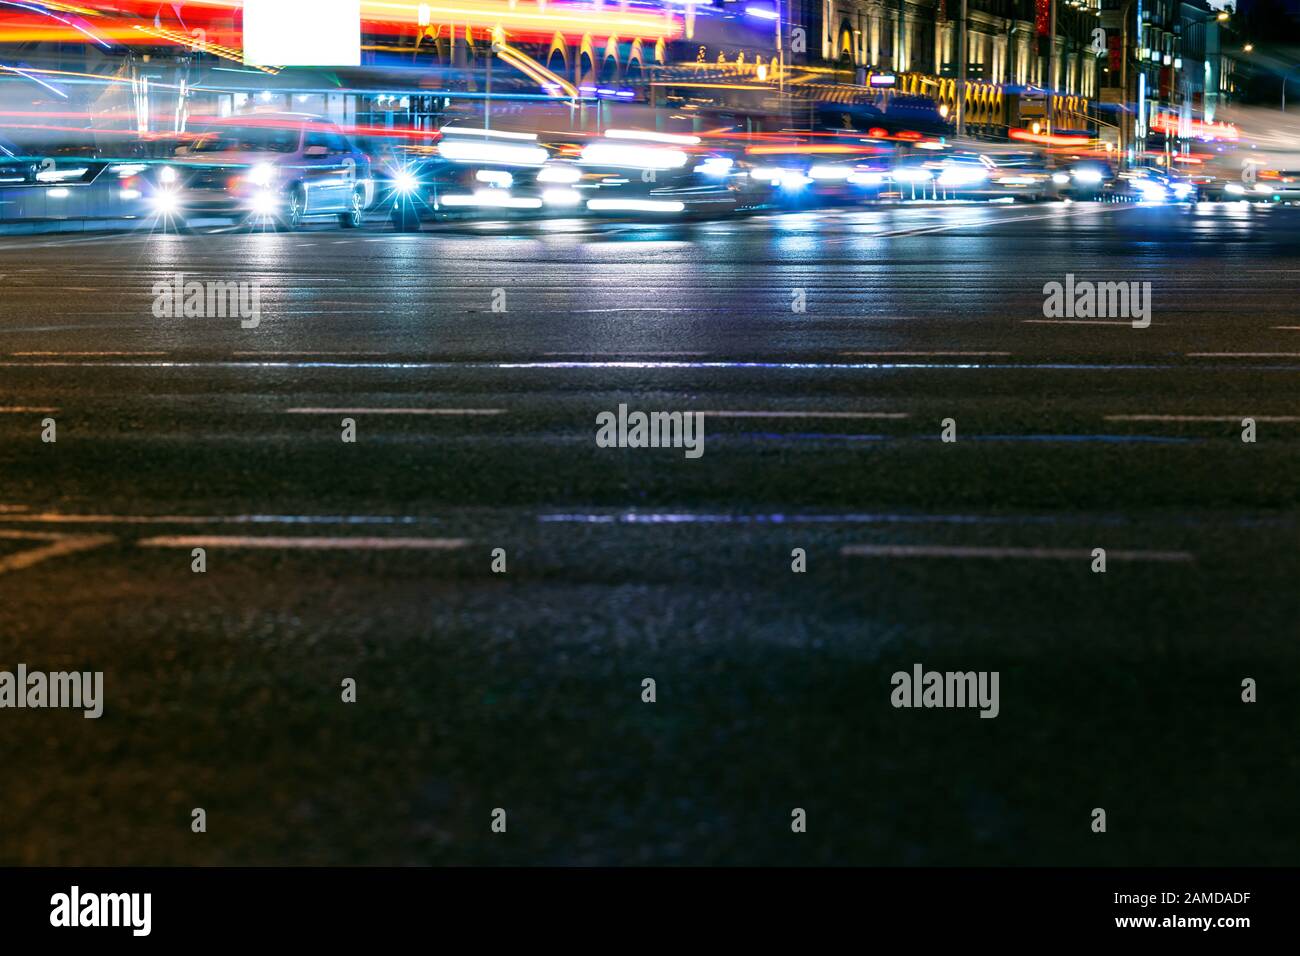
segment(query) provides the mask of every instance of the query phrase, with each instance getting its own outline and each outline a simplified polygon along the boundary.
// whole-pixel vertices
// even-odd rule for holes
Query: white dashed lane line
[[[841,556],[852,557],[909,559],[925,559],[929,558],[958,559],[1002,560],[1010,559],[1038,560],[1092,561],[1095,557],[1091,549],[949,546],[927,545],[854,545],[841,548]],[[1174,551],[1133,551],[1115,550],[1106,552],[1107,561],[1178,563],[1195,561],[1194,556],[1188,552]]]
[[[153,548],[177,548],[291,550],[456,550],[469,545],[468,539],[434,538],[338,537],[271,537],[249,536],[163,536],[144,539],[138,542],[138,547]]]
[[[310,415],[375,415],[398,416],[404,415],[413,416],[493,416],[506,414],[506,409],[429,408],[291,408],[286,411],[287,414]]]

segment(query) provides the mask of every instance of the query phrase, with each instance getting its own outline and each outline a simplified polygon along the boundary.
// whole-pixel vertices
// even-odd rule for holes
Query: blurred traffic
[[[1036,50],[998,81],[941,51],[911,57],[858,43],[797,5],[633,2],[469,3],[459,26],[451,11],[427,4],[360,4],[360,22],[331,24],[334,14],[294,19],[295,3],[0,3],[0,222],[120,221],[173,231],[216,220],[256,229],[385,226],[401,233],[461,220],[602,217],[652,221],[877,204],[1102,202],[1192,204],[1201,202],[1292,203],[1300,199],[1300,137],[1281,111],[1231,102],[1240,75],[1229,14],[1185,10],[1207,33],[1196,43],[1170,32],[1166,51],[1128,47],[1125,25],[1107,51],[1097,44],[1114,33],[1099,8],[1071,3],[1056,27],[1066,48],[1084,57],[1055,91],[1033,81],[1060,64]],[[1186,73],[1201,84],[1189,97],[1167,83]],[[809,31],[824,42],[807,50]],[[836,60],[830,44],[848,44]]]
[[[616,127],[593,133],[528,127],[526,120],[490,128],[458,121],[414,138],[364,135],[314,115],[256,111],[240,117],[196,118],[182,134],[131,143],[118,151],[36,131],[0,142],[0,183],[20,206],[23,192],[75,205],[77,190],[95,190],[111,214],[180,229],[200,219],[287,230],[325,223],[353,229],[370,220],[407,233],[432,223],[481,218],[608,216],[634,219],[707,218],[764,210],[814,209],[885,203],[1198,202],[1294,203],[1300,198],[1300,160],[1295,153],[1248,153],[1237,140],[1230,150],[1189,153],[1175,169],[1156,165],[1122,168],[1097,149],[1029,147],[879,129],[768,133],[664,132],[663,128]]]

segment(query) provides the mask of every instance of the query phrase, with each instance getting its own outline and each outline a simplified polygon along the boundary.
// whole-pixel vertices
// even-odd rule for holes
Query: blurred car
[[[1209,200],[1270,203],[1277,202],[1300,202],[1300,152],[1283,148],[1258,149],[1230,142],[1219,144],[1211,151],[1199,154],[1196,158],[1201,160],[1192,174],[1198,179],[1201,196]]]
[[[902,155],[889,170],[889,178],[899,198],[906,200],[929,199],[938,199],[937,179],[943,169],[943,159],[922,153]]]
[[[747,203],[760,204],[767,198],[767,191],[752,192],[755,186],[742,172],[734,156],[718,150],[701,150],[699,136],[631,129],[608,129],[601,137],[588,140],[576,155],[575,164],[582,172],[582,179],[573,186],[581,194],[583,207],[588,214],[661,218],[726,214]]]
[[[376,194],[369,159],[335,125],[304,114],[256,114],[201,124],[175,150],[173,160],[156,170],[152,200],[158,214],[182,220],[206,214],[267,222],[295,230],[312,218],[330,217],[346,228],[359,227]]]
[[[509,218],[545,216],[605,215],[657,218],[697,215],[716,215],[761,205],[766,198],[723,151],[698,151],[698,137],[631,130],[607,130],[602,137],[541,143],[533,133],[445,127],[434,155],[408,159],[390,175],[392,185],[385,198],[395,230],[418,231],[422,222],[490,215]]]
[[[1052,180],[1052,173],[1044,156],[1035,152],[1024,151],[991,155],[993,166],[990,172],[990,188],[995,198],[1006,198],[1036,202],[1053,198],[1055,184]]]
[[[0,138],[0,186],[11,185],[30,185],[36,182],[35,176],[40,167],[39,160],[26,156],[22,148],[6,139]]]
[[[1153,204],[1195,204],[1199,199],[1199,187],[1187,177],[1147,167],[1137,167],[1118,174],[1104,189],[1104,197],[1112,200]]]
[[[1242,192],[1231,197],[1235,199],[1244,199],[1260,202],[1300,202],[1300,168],[1270,168],[1263,164],[1247,165],[1243,172]],[[1296,157],[1286,157],[1291,161],[1295,161]],[[1279,166],[1283,163],[1274,163]]]
[[[1109,183],[1113,182],[1114,173],[1109,164],[1102,161],[1083,159],[1060,164],[1052,175],[1052,181],[1055,187],[1054,193],[1057,197],[1077,201],[1093,201],[1103,197]]]
[[[958,153],[944,157],[935,171],[935,186],[942,199],[985,199],[998,198],[1003,194],[992,181],[996,166],[993,161],[983,154]]]
[[[548,190],[577,180],[581,175],[575,168],[556,174],[550,162],[552,151],[538,142],[535,134],[518,132],[446,127],[436,148],[396,155],[381,176],[387,185],[380,202],[387,207],[390,220],[397,231],[417,231],[425,220],[436,221],[487,214],[511,216],[537,214],[546,206]]]
[[[109,165],[109,161],[100,155],[100,149],[90,141],[91,134],[87,132],[74,134],[74,139],[55,142],[32,142],[22,145],[6,139],[0,139],[0,186],[15,186],[32,185],[55,186],[87,185],[94,182]]]
[[[774,144],[765,143],[748,147],[738,169],[747,176],[756,197],[766,193],[764,203],[775,207],[796,209],[856,204],[866,199],[875,199],[887,188],[889,161],[878,156],[878,147],[866,144],[864,136],[836,131],[819,140]]]

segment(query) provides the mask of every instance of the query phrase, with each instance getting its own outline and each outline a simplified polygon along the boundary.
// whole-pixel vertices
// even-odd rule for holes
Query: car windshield
[[[207,129],[200,132],[190,145],[190,151],[194,153],[237,152],[259,152],[292,153],[298,146],[299,130],[270,127],[221,127]]]

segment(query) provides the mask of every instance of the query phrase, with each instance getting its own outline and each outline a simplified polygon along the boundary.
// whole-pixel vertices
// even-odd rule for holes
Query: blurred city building
[[[32,108],[92,111],[98,128],[118,127],[148,134],[182,130],[191,115],[227,115],[259,109],[307,112],[366,128],[434,129],[451,117],[478,112],[488,121],[542,108],[580,128],[598,128],[619,111],[639,105],[695,128],[865,129],[882,123],[953,134],[961,114],[968,135],[1003,140],[1014,130],[1030,138],[1085,133],[1128,157],[1184,152],[1236,90],[1238,59],[1229,23],[1203,0],[929,0],[598,0],[581,4],[555,0],[472,0],[456,5],[363,3],[360,67],[285,67],[243,63],[241,10],[234,3],[116,2],[0,4],[0,95]]]

